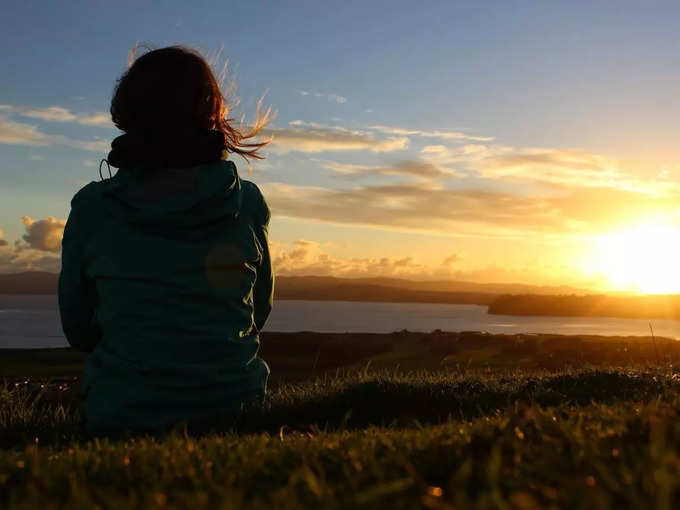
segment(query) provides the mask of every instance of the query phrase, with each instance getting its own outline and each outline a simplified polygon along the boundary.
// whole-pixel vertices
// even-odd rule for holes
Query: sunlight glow
[[[626,229],[599,236],[595,241],[595,248],[591,262],[593,270],[607,277],[613,290],[624,290],[652,294],[680,293],[680,227],[664,222],[651,221],[638,224]]]

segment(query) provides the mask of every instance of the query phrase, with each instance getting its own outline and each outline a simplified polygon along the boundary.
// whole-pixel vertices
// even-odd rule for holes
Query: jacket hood
[[[174,229],[200,226],[238,217],[242,203],[242,188],[236,167],[232,161],[219,160],[214,162],[193,167],[178,169],[160,168],[156,169],[134,168],[120,168],[114,177],[106,181],[102,194],[104,205],[110,213],[131,223]]]

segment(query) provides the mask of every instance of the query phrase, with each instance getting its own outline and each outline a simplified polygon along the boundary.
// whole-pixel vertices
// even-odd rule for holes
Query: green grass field
[[[288,347],[289,362],[274,381],[264,409],[243,414],[236,420],[189,430],[181,426],[161,436],[89,441],[80,430],[75,375],[63,367],[79,367],[79,358],[68,351],[45,351],[32,357],[26,351],[0,352],[0,367],[7,379],[0,392],[0,508],[589,508],[678,508],[680,504],[680,383],[675,375],[675,341],[648,338],[471,336],[438,333],[430,335],[404,333],[399,335],[349,336],[341,346],[342,336],[308,334],[270,337],[269,360],[275,374],[277,355]],[[6,371],[9,366],[22,369],[25,377]],[[364,345],[360,353],[345,346]]]

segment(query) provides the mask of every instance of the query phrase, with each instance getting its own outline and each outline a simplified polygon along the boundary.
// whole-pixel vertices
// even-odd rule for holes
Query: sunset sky
[[[242,101],[236,113],[251,118],[259,97],[279,113],[269,131],[274,137],[265,162],[255,163],[251,177],[243,160],[234,159],[242,176],[259,184],[274,214],[270,229],[277,274],[376,276],[571,285],[580,288],[680,292],[680,202],[680,129],[680,5],[676,2],[526,2],[154,2],[42,2],[17,2],[3,2],[0,37],[0,273],[34,269],[58,271],[60,238],[72,195],[87,182],[99,179],[97,167],[117,133],[106,114],[115,80],[125,69],[129,50],[138,42],[154,45],[186,44],[214,58],[219,67],[227,58]]]

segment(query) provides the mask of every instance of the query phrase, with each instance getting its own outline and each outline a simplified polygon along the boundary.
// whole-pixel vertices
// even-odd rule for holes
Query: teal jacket
[[[264,397],[269,370],[265,362],[258,357],[259,335],[272,308],[273,280],[267,237],[270,212],[256,184],[240,179],[232,161],[221,161],[181,171],[194,178],[191,192],[172,193],[149,199],[148,191],[155,186],[148,173],[139,169],[120,169],[112,179],[88,184],[74,196],[62,243],[62,268],[59,281],[59,303],[64,333],[71,346],[90,353],[85,364],[82,385],[85,428],[92,435],[115,434],[124,431],[156,431],[180,422],[200,421],[233,413]]]

